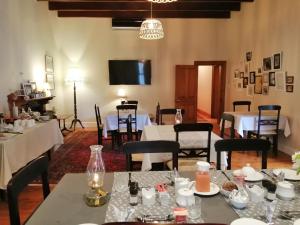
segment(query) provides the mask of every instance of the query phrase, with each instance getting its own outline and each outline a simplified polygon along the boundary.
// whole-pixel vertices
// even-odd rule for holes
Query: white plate
[[[217,187],[219,186],[213,183],[210,183],[210,192],[200,192],[196,191],[195,186],[193,186],[193,190],[196,195],[207,196],[211,196],[215,195],[219,193],[220,189],[221,188]]]
[[[251,218],[240,218],[235,220],[229,225],[267,225],[267,224],[259,220],[258,220]]]
[[[264,177],[264,175],[259,172],[256,171],[255,173],[245,177],[245,181],[255,182],[256,181],[261,181]],[[234,176],[239,176],[241,174],[241,170],[234,170],[233,173]]]
[[[274,169],[273,172],[277,177],[282,170],[285,175],[285,179],[287,180],[298,181],[300,180],[300,175],[298,175],[296,174],[296,170],[286,169]]]

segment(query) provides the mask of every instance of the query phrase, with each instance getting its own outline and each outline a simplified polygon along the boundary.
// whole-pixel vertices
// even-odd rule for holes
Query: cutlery
[[[231,180],[227,174],[223,171],[222,172],[222,173],[230,182]]]
[[[126,219],[125,217],[125,221],[129,221],[128,220],[130,217],[135,211],[135,209],[133,208],[129,208],[127,214]]]
[[[266,172],[262,170],[261,173],[265,174],[266,175],[272,179],[274,181],[276,181],[276,178]]]
[[[173,216],[169,214],[169,215],[164,216],[156,215],[145,215],[135,218],[139,221],[146,223],[148,222],[155,223],[162,221],[173,221],[174,219],[174,217]]]

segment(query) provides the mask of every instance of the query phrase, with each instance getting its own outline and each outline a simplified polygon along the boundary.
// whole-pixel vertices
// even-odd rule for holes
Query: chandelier
[[[178,0],[147,0],[154,3],[169,3],[177,1]]]
[[[151,19],[147,19],[142,22],[140,29],[139,36],[141,39],[150,40],[154,40],[161,39],[164,37],[164,33],[162,24],[159,20],[155,19],[152,18],[152,1],[151,4]]]

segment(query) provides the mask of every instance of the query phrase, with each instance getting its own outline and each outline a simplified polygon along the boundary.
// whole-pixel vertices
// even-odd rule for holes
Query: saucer
[[[245,181],[254,182],[263,180],[264,176],[264,175],[259,172],[256,171],[254,174],[249,175],[245,177]],[[234,170],[233,173],[234,176],[238,176],[242,174],[242,172],[239,168],[239,170]]]
[[[266,225],[268,224],[264,222],[256,219],[250,218],[240,218],[235,220],[229,225]]]
[[[300,219],[296,219],[298,220],[295,220],[293,225],[300,225]]]
[[[273,172],[277,177],[281,171],[284,173],[285,180],[298,181],[300,180],[300,173],[298,176],[296,170],[286,169],[274,169]]]
[[[193,190],[195,195],[206,196],[213,196],[219,193],[220,192],[220,188],[218,187],[219,186],[213,183],[210,183],[210,191],[208,192],[200,192],[196,191],[196,189],[194,185],[193,187],[192,191]]]

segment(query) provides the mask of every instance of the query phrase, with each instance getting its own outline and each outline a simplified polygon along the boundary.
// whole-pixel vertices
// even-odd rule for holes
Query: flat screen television
[[[109,60],[109,84],[112,85],[118,85],[122,84],[131,85],[150,85],[151,83],[151,60]]]

